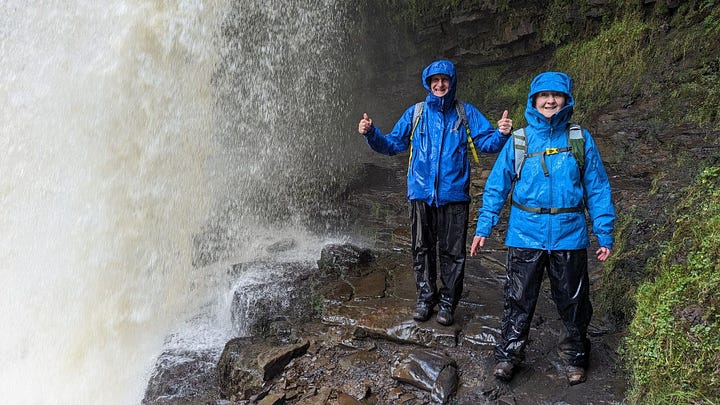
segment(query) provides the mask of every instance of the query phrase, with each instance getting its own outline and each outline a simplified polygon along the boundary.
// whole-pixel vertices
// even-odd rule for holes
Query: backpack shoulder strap
[[[456,110],[459,118],[454,129],[459,130],[460,125],[465,125],[467,133],[468,131],[469,133],[469,129],[467,125],[467,117],[466,115],[464,102],[460,100],[456,100],[455,105]]]
[[[577,163],[579,167],[581,175],[584,171],[584,166],[585,140],[583,131],[581,126],[577,124],[570,124],[567,132],[568,134],[568,144],[571,148],[571,152]]]
[[[419,102],[415,104],[414,109],[412,121],[412,125],[411,129],[410,140],[412,140],[412,138],[419,123],[424,105],[424,100],[423,102]]]
[[[523,164],[527,155],[527,142],[525,134],[525,128],[520,128],[512,132],[513,143],[515,155],[515,181],[519,179]]]
[[[414,107],[410,137],[408,142],[409,146],[408,147],[409,151],[408,164],[408,176],[410,172],[410,162],[412,162],[413,149],[412,148],[412,139],[419,123],[425,103],[423,102],[416,103]]]
[[[457,131],[461,125],[464,125],[466,130],[468,145],[472,153],[475,162],[479,164],[479,158],[471,136],[471,132],[469,126],[465,110],[465,103],[460,100],[456,100],[455,103],[456,110],[458,114],[458,121],[454,129]]]

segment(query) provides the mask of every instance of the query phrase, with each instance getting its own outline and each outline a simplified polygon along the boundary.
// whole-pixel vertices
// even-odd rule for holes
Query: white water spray
[[[190,269],[192,237],[206,218],[211,202],[205,160],[216,151],[209,134],[214,126],[210,80],[218,53],[212,42],[222,10],[194,1],[143,2],[11,1],[2,2],[0,88],[3,99],[0,115],[0,228],[0,264],[2,271],[0,363],[0,396],[7,404],[127,404],[139,402],[148,374],[147,369],[169,329],[204,297]]]
[[[229,4],[196,0],[145,1],[135,0],[89,2],[79,0],[59,1],[7,0],[0,3],[0,225],[0,272],[4,286],[0,299],[0,399],[9,404],[134,404],[140,402],[151,368],[167,334],[216,294],[210,270],[191,266],[198,236],[205,225],[233,217],[232,225],[222,226],[237,241],[243,211],[218,214],[217,208],[247,203],[234,197],[235,193],[250,196],[257,216],[268,188],[288,188],[290,175],[271,181],[271,166],[283,171],[299,170],[299,166],[267,163],[272,150],[287,161],[321,160],[301,145],[312,138],[289,142],[297,146],[290,156],[282,151],[281,140],[290,136],[289,124],[280,125],[272,110],[290,95],[285,111],[304,112],[299,124],[323,117],[315,108],[326,103],[327,92],[312,86],[269,94],[270,81],[244,101],[228,102],[230,95],[242,93],[251,83],[241,83],[245,73],[234,68],[254,63],[276,72],[276,57],[282,58],[288,34],[279,42],[269,37],[255,63],[239,54],[228,65],[229,53],[245,50],[225,46],[221,27],[231,9]],[[249,2],[245,6],[261,15],[284,5]],[[280,134],[263,147],[247,140],[267,136],[268,128]],[[319,25],[319,21],[299,21],[296,27]],[[299,93],[314,90],[313,103]],[[237,243],[222,243],[224,249],[241,248]],[[221,255],[251,255],[246,251]],[[310,80],[315,73],[303,69]],[[233,134],[245,134],[240,142]],[[260,154],[266,159],[249,159]]]

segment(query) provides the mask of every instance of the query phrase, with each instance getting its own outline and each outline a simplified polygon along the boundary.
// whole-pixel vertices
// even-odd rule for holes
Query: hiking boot
[[[511,380],[513,376],[514,369],[514,365],[510,362],[498,362],[495,367],[493,374],[496,378],[507,382]]]
[[[436,319],[438,323],[445,326],[449,326],[453,324],[454,320],[453,311],[450,309],[442,306],[438,312],[437,317]]]
[[[586,381],[585,369],[581,367],[573,366],[567,366],[566,371],[566,376],[569,384],[574,385],[582,383]]]
[[[431,317],[432,313],[432,307],[424,303],[418,303],[415,310],[413,314],[413,319],[417,321],[422,322],[427,321]]]

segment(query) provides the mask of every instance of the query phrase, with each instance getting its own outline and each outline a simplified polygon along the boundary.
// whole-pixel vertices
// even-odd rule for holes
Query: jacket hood
[[[543,126],[548,124],[548,120],[534,107],[534,97],[538,92],[546,91],[563,92],[566,96],[566,105],[551,118],[549,123],[552,127],[560,124],[565,125],[570,119],[572,115],[574,106],[574,98],[572,94],[572,80],[567,74],[560,72],[544,72],[537,75],[531,83],[526,108],[525,114],[528,124],[534,126]]]
[[[422,81],[423,85],[428,91],[427,101],[437,100],[442,105],[452,105],[455,98],[456,90],[456,73],[454,64],[448,60],[438,60],[433,62],[424,69],[422,75]],[[438,97],[433,94],[429,84],[429,78],[437,74],[442,74],[450,77],[450,87],[447,94],[442,97]]]

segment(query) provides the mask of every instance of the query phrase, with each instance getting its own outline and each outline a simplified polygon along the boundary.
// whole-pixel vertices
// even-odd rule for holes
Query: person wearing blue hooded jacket
[[[432,316],[435,305],[440,305],[436,321],[444,326],[454,323],[454,312],[459,302],[463,286],[470,194],[470,151],[473,147],[482,152],[495,153],[501,150],[511,132],[512,124],[505,110],[496,130],[479,110],[470,104],[456,100],[456,74],[454,64],[447,59],[431,62],[422,72],[422,84],[428,92],[417,121],[413,122],[416,109],[413,105],[406,110],[389,134],[385,135],[374,124],[366,112],[358,125],[358,132],[365,136],[369,146],[375,151],[389,156],[410,150],[407,180],[407,196],[410,203],[412,259],[417,289],[417,304],[413,317],[416,321],[426,321]],[[462,122],[456,103],[462,103],[467,122]],[[437,283],[437,255],[442,284],[438,292]]]
[[[507,262],[507,276],[504,289],[504,311],[501,326],[502,339],[496,344],[494,376],[509,382],[516,367],[522,359],[542,281],[543,273],[547,269],[553,298],[565,328],[560,337],[559,353],[565,363],[568,382],[572,385],[584,382],[590,347],[587,332],[593,310],[589,298],[589,282],[587,266],[587,249],[590,244],[585,211],[589,216],[599,247],[595,252],[599,261],[605,261],[611,253],[615,215],[608,176],[592,136],[584,128],[584,162],[582,169],[571,152],[568,132],[574,106],[571,77],[562,72],[545,72],[536,76],[531,83],[525,114],[528,124],[524,130],[527,148],[520,174],[516,174],[514,142],[508,142],[500,153],[486,182],[475,235],[469,255],[474,256],[498,222],[500,212],[510,192],[512,201],[505,243],[508,247]]]

